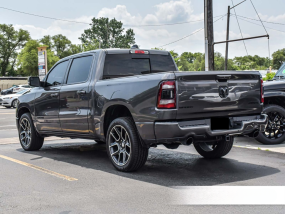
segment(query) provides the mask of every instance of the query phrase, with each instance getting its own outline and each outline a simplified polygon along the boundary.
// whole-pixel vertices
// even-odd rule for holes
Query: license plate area
[[[230,125],[230,121],[229,118],[225,117],[221,117],[217,118],[211,118],[211,130],[229,130]]]

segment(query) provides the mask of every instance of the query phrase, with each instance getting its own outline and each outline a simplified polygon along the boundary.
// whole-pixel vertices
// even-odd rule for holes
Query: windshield
[[[17,85],[15,85],[11,87],[7,90],[9,90],[20,86]]]
[[[285,77],[285,63],[282,64],[282,65],[276,73],[275,77],[274,78],[274,79],[278,79],[284,77]]]
[[[24,89],[26,90],[23,90],[15,94],[24,94],[24,93],[29,91],[29,89]]]

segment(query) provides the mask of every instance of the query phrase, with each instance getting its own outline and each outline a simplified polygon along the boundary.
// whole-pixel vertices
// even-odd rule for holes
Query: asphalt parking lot
[[[0,213],[131,213],[270,213],[285,213],[285,206],[189,206],[173,205],[170,200],[173,186],[285,186],[285,161],[284,144],[277,147],[281,150],[265,149],[261,146],[256,146],[256,142],[242,138],[236,139],[236,145],[228,156],[218,160],[205,160],[199,156],[193,147],[180,146],[178,150],[167,150],[162,147],[150,149],[148,162],[140,171],[133,173],[123,173],[115,170],[108,159],[104,145],[97,145],[95,141],[76,139],[47,138],[43,147],[40,151],[32,152],[25,152],[19,144],[15,122],[15,109],[7,109],[0,106]]]

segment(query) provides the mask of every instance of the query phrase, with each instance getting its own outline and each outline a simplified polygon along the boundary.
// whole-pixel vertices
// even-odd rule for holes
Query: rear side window
[[[104,76],[110,77],[113,76],[122,76],[139,75],[147,73],[150,73],[150,63],[148,57],[146,60],[145,58],[133,59],[132,58],[131,54],[112,54],[110,55],[106,55],[104,69]]]
[[[170,55],[152,55],[150,56],[151,66],[151,70],[153,73],[156,72],[175,71],[176,71],[176,68],[174,63]]]
[[[112,78],[116,77],[127,76],[147,74],[153,72],[158,72],[175,71],[176,69],[175,65],[170,55],[148,55],[144,57],[136,58],[130,54],[107,54],[105,59],[104,72],[104,78]]]
[[[76,83],[83,82],[87,81],[90,71],[91,66],[92,64],[93,56],[87,56],[85,57],[75,58],[73,61],[68,75],[67,84],[72,84]]]
[[[62,83],[65,73],[67,69],[68,61],[63,61],[65,62],[60,63],[54,67],[52,71],[49,72],[46,82],[46,85],[49,86],[58,85]]]

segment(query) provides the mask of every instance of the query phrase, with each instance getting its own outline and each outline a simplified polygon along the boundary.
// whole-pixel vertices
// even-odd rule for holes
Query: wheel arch
[[[28,106],[24,105],[20,106],[18,106],[16,114],[16,116],[19,120],[21,116],[26,113],[31,113],[32,112]]]
[[[102,135],[103,133],[105,138],[106,137],[108,128],[112,121],[117,118],[122,117],[130,117],[134,120],[131,112],[127,106],[123,104],[115,104],[108,106],[105,110],[102,119],[101,124],[102,122]]]
[[[280,106],[285,109],[285,96],[278,94],[280,95],[272,94],[267,94],[269,95],[265,96],[264,105],[276,105]]]

